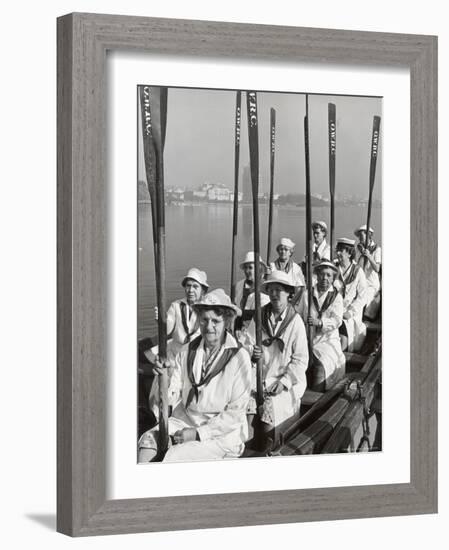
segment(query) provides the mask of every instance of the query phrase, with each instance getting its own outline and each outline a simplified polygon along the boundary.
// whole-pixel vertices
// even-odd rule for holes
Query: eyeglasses
[[[209,321],[212,321],[212,323],[214,326],[219,325],[219,324],[224,322],[224,320],[223,318],[217,319],[210,319],[200,318],[199,321],[200,325],[207,325]]]

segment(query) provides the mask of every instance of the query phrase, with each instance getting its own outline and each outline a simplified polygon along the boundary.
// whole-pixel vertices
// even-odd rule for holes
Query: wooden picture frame
[[[430,513],[437,510],[437,37],[429,36],[286,27],[75,13],[58,18],[58,483],[57,530],[73,536],[205,528]],[[411,213],[411,332],[410,483],[329,488],[119,500],[106,500],[106,465],[106,396],[104,390],[108,363],[106,333],[107,219],[107,196],[105,130],[106,54],[107,50],[128,50],[151,53],[189,54],[197,56],[239,57],[278,61],[321,61],[329,63],[351,63],[409,68],[411,80]]]

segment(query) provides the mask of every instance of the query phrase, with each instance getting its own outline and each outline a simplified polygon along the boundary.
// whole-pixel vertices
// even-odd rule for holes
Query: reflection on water
[[[210,288],[223,288],[229,293],[231,268],[232,204],[205,205],[193,205],[166,206],[166,279],[167,306],[174,300],[183,296],[181,281],[190,267],[197,267],[207,272]],[[151,205],[146,203],[141,203],[138,208],[139,240],[138,287],[138,338],[149,336],[157,331],[154,319],[154,308],[156,301],[151,218]],[[288,236],[297,244],[294,257],[298,262],[303,259],[305,247],[305,208],[289,206],[274,207],[273,224],[273,249],[281,236]],[[366,222],[366,209],[353,206],[336,207],[336,238],[341,236],[352,237],[355,228]],[[252,236],[252,210],[250,205],[240,207],[237,248],[237,259],[242,258],[247,251],[253,249]],[[260,228],[262,257],[266,260],[268,209],[267,205],[260,205]],[[372,225],[375,230],[376,241],[381,244],[381,210],[376,208],[372,212]],[[314,207],[312,218],[329,222],[329,209],[325,207]],[[272,257],[276,253],[272,249]]]

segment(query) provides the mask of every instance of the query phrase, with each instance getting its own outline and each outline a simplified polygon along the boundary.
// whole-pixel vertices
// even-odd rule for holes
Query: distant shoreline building
[[[165,199],[167,204],[216,204],[220,203],[229,204],[234,203],[234,192],[222,183],[215,183],[205,182],[194,190],[177,187],[170,187],[165,189]],[[273,199],[275,205],[292,205],[298,207],[305,207],[306,199],[305,194],[295,193],[281,194],[275,193]],[[238,204],[252,204],[252,191],[248,166],[243,171],[242,184],[243,190],[238,192]],[[356,197],[336,196],[336,205],[342,206],[367,208],[367,199]],[[138,203],[151,203],[151,200],[146,181],[138,180]],[[312,206],[329,206],[329,199],[326,195],[318,194],[312,194]],[[267,204],[269,200],[269,192],[258,192],[258,200],[259,204]],[[381,208],[383,202],[379,199],[373,199],[372,208]]]
[[[179,188],[170,188],[166,190],[166,198],[168,202],[195,202],[218,203],[233,203],[234,199],[234,192],[221,183],[214,184],[206,182],[193,191]],[[243,196],[243,192],[238,192],[238,202],[242,202]]]

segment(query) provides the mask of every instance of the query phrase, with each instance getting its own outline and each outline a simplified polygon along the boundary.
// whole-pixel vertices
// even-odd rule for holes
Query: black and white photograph
[[[138,370],[137,453],[139,463],[205,461],[219,459],[341,453],[377,452],[382,450],[381,340],[382,208],[382,97],[212,89],[182,88],[139,85],[137,91],[138,143]]]
[[[355,544],[366,550],[389,549],[395,540],[409,550],[419,550],[445,537],[449,518],[449,477],[443,461],[449,453],[445,391],[449,384],[444,335],[448,328],[449,292],[437,289],[448,263],[444,230],[449,197],[446,124],[449,87],[449,32],[443,2],[401,4],[383,0],[367,5],[354,0],[331,2],[166,0],[162,2],[66,1],[6,3],[3,14],[2,159],[2,356],[6,378],[2,405],[3,530],[4,548],[117,550],[125,546],[206,550],[293,546],[339,550]]]

